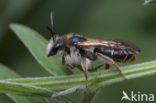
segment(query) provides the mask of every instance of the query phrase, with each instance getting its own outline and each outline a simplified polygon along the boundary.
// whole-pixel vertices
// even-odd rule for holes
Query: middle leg
[[[83,58],[83,60],[81,62],[82,69],[83,69],[86,81],[86,88],[88,88],[88,73],[89,61],[87,61],[87,58]]]

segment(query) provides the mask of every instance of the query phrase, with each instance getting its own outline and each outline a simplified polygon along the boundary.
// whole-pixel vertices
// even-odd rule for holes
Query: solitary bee
[[[95,39],[86,37],[76,34],[72,33],[62,36],[58,36],[56,35],[54,26],[53,21],[53,14],[52,11],[50,15],[51,21],[51,28],[47,28],[50,30],[51,34],[51,39],[47,47],[47,53],[48,57],[56,55],[61,55],[62,57],[62,64],[65,65],[72,67],[74,67],[77,65],[81,66],[84,72],[86,80],[86,88],[88,85],[88,70],[92,61],[100,61],[107,64],[105,64],[105,69],[109,69],[110,66],[113,66],[123,77],[126,81],[126,78],[116,63],[116,62],[121,63],[130,63],[136,61],[136,54],[140,52],[141,50],[135,45],[129,42],[120,40],[102,39]]]

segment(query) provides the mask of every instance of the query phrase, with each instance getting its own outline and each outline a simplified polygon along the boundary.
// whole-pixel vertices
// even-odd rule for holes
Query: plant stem
[[[30,78],[12,79],[4,80],[6,81],[0,80],[0,92],[10,91],[9,92],[13,91],[13,90],[9,88],[5,88],[5,91],[4,90],[4,83],[8,82],[9,83],[13,83],[15,87],[17,85],[18,87],[24,85],[26,85],[23,87],[27,88],[27,86],[32,86],[37,88],[46,89],[49,91],[53,92],[54,91],[65,91],[66,92],[62,92],[62,94],[68,94],[71,92],[76,91],[74,90],[70,90],[70,88],[72,88],[77,87],[74,89],[79,88],[85,88],[85,78],[83,74],[79,74],[77,75],[59,76],[52,77],[48,77]],[[94,90],[98,89],[100,87],[123,81],[124,81],[123,77],[114,69],[112,69],[110,70],[97,72],[89,73],[89,89]],[[139,64],[128,66],[123,67],[121,68],[123,72],[126,76],[128,80],[131,79],[146,76],[151,75],[156,73],[156,61],[150,61],[152,62],[147,62]],[[14,91],[24,93],[18,88],[14,88]],[[68,90],[66,89],[69,89],[69,92]],[[35,90],[34,93],[36,92]],[[32,93],[34,92],[29,92]],[[29,87],[28,88],[29,91]],[[43,91],[42,93],[44,93]]]

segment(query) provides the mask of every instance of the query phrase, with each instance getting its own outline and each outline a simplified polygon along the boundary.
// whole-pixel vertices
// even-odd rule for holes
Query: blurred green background
[[[61,35],[72,32],[81,34],[86,36],[98,38],[108,38],[126,40],[130,41],[134,43],[140,47],[142,51],[137,57],[137,63],[147,61],[155,60],[156,56],[156,5],[143,5],[144,0],[1,0],[0,3],[0,62],[8,66],[18,73],[24,77],[29,77],[46,76],[50,75],[39,65],[26,48],[23,44],[8,27],[9,24],[15,22],[23,24],[28,26],[34,29],[44,36],[45,38],[50,39],[50,35],[46,27],[50,25],[49,15],[50,11],[54,11],[54,21],[57,34]],[[115,84],[105,87],[97,96],[94,103],[119,103],[121,99],[123,90],[129,93],[132,91],[136,92],[139,91],[142,93],[151,93],[156,94],[156,85],[155,81],[156,79],[156,75],[146,77]],[[76,101],[79,101],[80,93],[75,93],[71,95]]]

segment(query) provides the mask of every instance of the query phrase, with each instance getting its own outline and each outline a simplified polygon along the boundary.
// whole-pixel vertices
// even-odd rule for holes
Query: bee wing
[[[127,49],[131,49],[136,51],[137,53],[141,52],[141,49],[139,47],[132,43],[128,41],[118,40],[113,40],[116,42],[120,45],[124,47],[123,48]]]
[[[127,41],[119,40],[108,40],[94,39],[86,39],[88,40],[83,42],[79,42],[75,45],[86,48],[95,47],[99,47],[112,48],[117,50],[121,49],[119,50],[131,50],[136,52],[137,53],[141,51],[139,47],[138,47],[134,44],[131,43]]]

